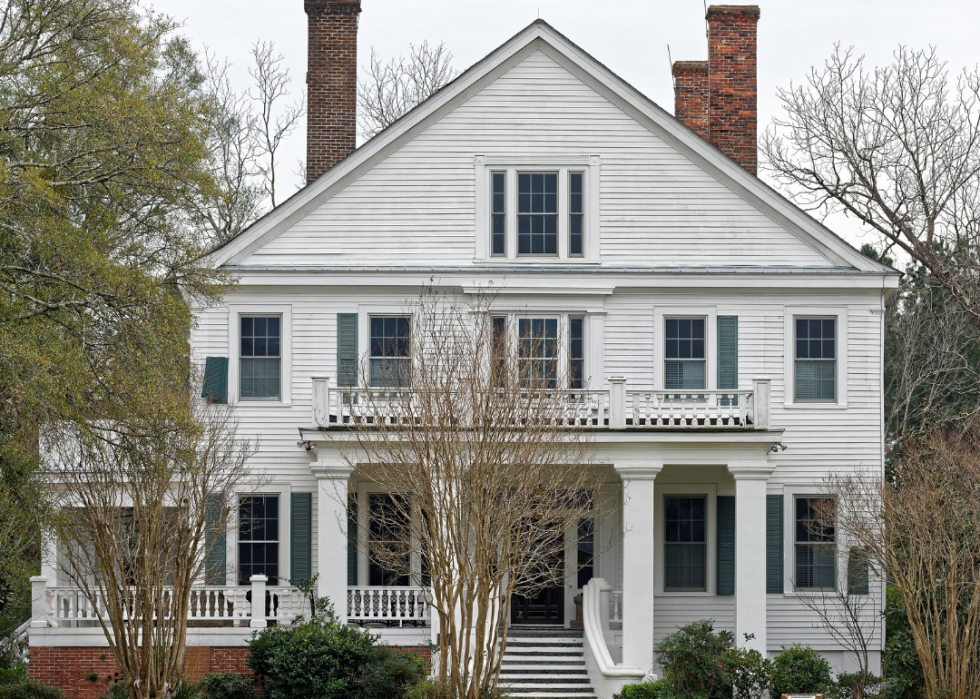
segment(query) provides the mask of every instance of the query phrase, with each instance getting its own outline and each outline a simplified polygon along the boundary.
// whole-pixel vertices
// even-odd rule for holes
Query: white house
[[[357,0],[305,0],[310,20],[309,185],[212,255],[240,281],[220,307],[200,309],[191,347],[215,393],[235,406],[243,433],[262,440],[255,464],[269,475],[260,493],[238,493],[243,528],[210,545],[217,561],[206,587],[242,595],[237,623],[228,628],[191,628],[191,646],[242,647],[257,619],[243,598],[253,574],[290,580],[318,574],[320,589],[352,623],[376,624],[390,643],[424,646],[432,635],[423,591],[390,579],[336,524],[347,516],[335,492],[355,493],[361,527],[368,527],[375,486],[347,468],[338,450],[347,429],[342,394],[336,390],[345,362],[368,357],[378,340],[406,333],[405,305],[429,282],[461,299],[491,285],[500,290],[494,309],[512,321],[539,319],[576,354],[591,396],[596,456],[614,509],[597,529],[586,523],[566,542],[571,567],[601,551],[563,585],[517,605],[513,622],[569,629],[576,616],[574,597],[584,592],[584,643],[564,635],[586,665],[581,687],[553,691],[604,696],[655,667],[653,646],[679,626],[706,617],[769,655],[797,641],[818,649],[840,670],[854,663],[802,600],[851,584],[851,593],[868,595],[867,626],[874,629],[873,667],[881,667],[883,581],[851,565],[848,544],[830,533],[817,542],[805,522],[829,472],[883,472],[882,344],[884,296],[898,284],[895,271],[867,258],[755,177],[755,31],[758,7],[710,7],[709,61],[675,65],[679,118],[672,117],[543,20],[531,24],[373,140],[354,150]],[[31,637],[32,647],[99,646],[101,633],[63,615],[65,591],[50,568]],[[280,586],[270,618],[291,607],[291,590]]]

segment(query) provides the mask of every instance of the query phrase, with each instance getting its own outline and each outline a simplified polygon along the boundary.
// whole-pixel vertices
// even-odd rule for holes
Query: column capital
[[[653,462],[626,462],[614,464],[614,468],[623,480],[653,480],[661,471],[663,467],[663,463]]]
[[[741,480],[768,480],[776,465],[765,462],[758,463],[743,463],[729,464],[727,468],[736,481]]]
[[[347,462],[335,459],[317,458],[319,459],[310,465],[310,469],[317,479],[322,480],[345,480],[349,478],[353,470]]]

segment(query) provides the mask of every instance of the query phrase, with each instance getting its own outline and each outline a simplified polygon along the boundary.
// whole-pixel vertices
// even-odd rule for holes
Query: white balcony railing
[[[426,589],[419,587],[349,587],[347,593],[347,614],[349,622],[363,625],[370,624],[381,624],[401,627],[406,625],[427,626],[430,622],[430,607],[428,603]]]
[[[557,419],[558,426],[566,428],[633,429],[700,429],[763,430],[769,428],[769,379],[755,379],[752,390],[627,390],[625,379],[613,376],[608,390],[567,390],[562,397],[563,407]],[[322,428],[340,427],[354,423],[378,424],[399,424],[413,418],[413,393],[411,389],[337,388],[328,377],[313,377],[313,417],[315,425]]]

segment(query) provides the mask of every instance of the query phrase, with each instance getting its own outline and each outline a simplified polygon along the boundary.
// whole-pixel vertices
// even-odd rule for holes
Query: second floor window
[[[704,318],[665,318],[665,389],[706,389],[706,323]]]
[[[569,388],[578,389],[584,388],[584,357],[585,353],[584,342],[584,319],[580,317],[570,317],[568,321],[569,325]]]
[[[277,585],[279,568],[279,495],[259,495],[243,496],[239,502],[238,561],[239,585],[249,585],[251,575],[265,575],[268,579],[267,585]]]
[[[706,589],[706,499],[702,497],[666,497],[665,502],[665,530],[664,537],[665,555],[664,580],[665,590],[702,591]]]
[[[370,318],[370,382],[372,387],[403,387],[410,385],[410,319],[405,317],[376,317]]]
[[[281,316],[240,316],[240,398],[245,399],[267,399],[278,400],[281,396]]]
[[[520,375],[522,384],[531,387],[555,387],[557,383],[558,339],[558,318],[533,319],[521,318],[518,324],[518,354]]]
[[[558,173],[518,173],[518,255],[558,255]]]
[[[797,402],[832,402],[836,400],[836,318],[795,318],[795,398]]]

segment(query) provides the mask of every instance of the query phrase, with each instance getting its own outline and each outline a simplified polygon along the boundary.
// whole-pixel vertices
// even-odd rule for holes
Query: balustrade
[[[403,626],[407,624],[415,626],[427,625],[430,618],[430,611],[425,589],[418,587],[349,587],[347,593],[347,615],[349,623],[366,624],[383,624],[387,626]]]

